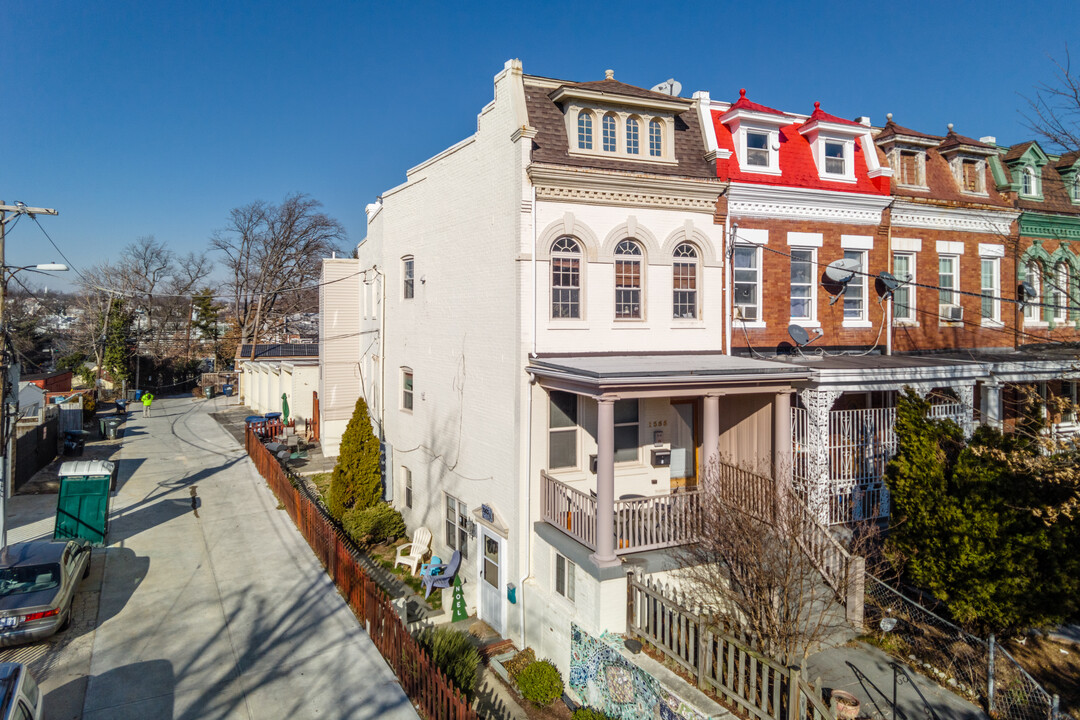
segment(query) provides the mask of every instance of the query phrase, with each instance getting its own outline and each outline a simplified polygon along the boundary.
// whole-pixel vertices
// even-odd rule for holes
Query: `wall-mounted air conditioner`
[[[954,322],[958,322],[963,320],[963,307],[956,305],[944,305],[939,307],[939,316],[943,321]]]

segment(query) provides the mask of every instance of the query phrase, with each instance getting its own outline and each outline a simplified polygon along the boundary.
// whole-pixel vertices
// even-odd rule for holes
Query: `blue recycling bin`
[[[143,392],[142,390],[135,390],[134,400],[137,402],[140,401],[142,396]]]
[[[222,386],[223,394],[227,397],[231,397],[235,387],[231,384],[225,384]]]

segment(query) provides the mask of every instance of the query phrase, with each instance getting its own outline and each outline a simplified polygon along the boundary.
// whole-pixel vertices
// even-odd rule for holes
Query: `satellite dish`
[[[654,86],[651,91],[673,96],[678,96],[682,89],[681,83],[676,80],[671,78]]]
[[[802,347],[810,342],[810,336],[806,329],[799,325],[795,324],[788,325],[788,333],[797,346]]]
[[[1029,281],[1025,280],[1021,285],[1022,292],[1026,298],[1034,299],[1037,298],[1038,294],[1032,283]]]
[[[898,288],[902,283],[893,275],[886,271],[879,273],[878,278],[884,285],[887,291],[888,292],[892,292]]]
[[[857,259],[843,258],[834,261],[828,264],[825,270],[825,274],[828,279],[837,283],[845,284],[854,278],[855,273],[859,271],[861,264]]]

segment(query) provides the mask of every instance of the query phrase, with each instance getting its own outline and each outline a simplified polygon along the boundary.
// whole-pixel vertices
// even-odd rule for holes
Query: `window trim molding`
[[[891,269],[894,274],[899,272],[895,266],[896,256],[902,256],[906,258],[911,278],[910,285],[905,283],[904,288],[908,298],[908,302],[906,306],[910,311],[910,318],[897,318],[895,312],[896,305],[895,300],[895,293],[891,299],[892,305],[892,322],[894,327],[919,327],[917,299],[917,287],[914,283],[918,283],[917,267],[918,250],[904,248],[906,249],[892,249],[891,254]]]
[[[548,306],[548,322],[561,323],[580,323],[586,320],[585,296],[587,256],[585,246],[577,236],[566,234],[560,234],[548,244],[549,269],[547,282],[549,299]],[[556,260],[577,260],[577,286],[557,286],[561,289],[577,290],[577,316],[556,316],[555,311],[556,304],[555,295],[556,287],[555,282]],[[575,244],[578,250],[576,254],[569,251],[558,251],[554,249],[555,245],[564,239],[569,240]]]
[[[399,385],[400,389],[399,398],[399,410],[412,414],[415,407],[415,375],[413,369],[408,366],[400,366],[399,371]],[[410,387],[406,390],[406,377],[408,378]],[[406,404],[406,397],[409,399]]]
[[[861,328],[872,327],[872,323],[869,319],[869,307],[868,303],[869,297],[868,267],[870,250],[857,244],[845,246],[843,236],[841,244],[846,258],[849,253],[857,253],[861,256],[860,260],[860,269],[852,279],[845,285],[844,297],[840,300],[846,304],[848,290],[857,280],[861,287],[861,309],[858,317],[847,317],[845,308],[841,326],[845,328]]]
[[[410,300],[415,298],[415,257],[412,255],[406,255],[401,257],[402,279],[402,300]]]
[[[815,271],[818,267],[817,246],[806,245],[808,246],[793,246],[790,251],[789,268],[795,262],[795,252],[804,252],[809,253],[810,276],[808,283],[799,283],[809,287],[808,308],[808,314],[805,318],[791,314],[789,301],[789,321],[811,327],[820,326],[817,310],[818,293],[817,288],[819,283],[815,278]],[[789,297],[791,301],[795,300],[792,290],[795,285],[793,278],[789,275]],[[789,245],[791,244],[789,233]]]

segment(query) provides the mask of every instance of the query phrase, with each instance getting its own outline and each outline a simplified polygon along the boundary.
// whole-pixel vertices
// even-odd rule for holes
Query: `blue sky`
[[[61,217],[40,219],[61,250],[79,268],[114,259],[124,245],[151,234],[181,252],[204,249],[211,233],[225,224],[229,209],[259,199],[276,202],[294,191],[309,193],[346,226],[352,244],[365,235],[364,206],[384,190],[403,182],[405,170],[474,132],[478,110],[492,98],[492,79],[508,58],[519,57],[529,73],[578,81],[602,79],[608,67],[620,81],[649,87],[672,76],[682,82],[684,96],[705,89],[718,99],[734,100],[743,86],[755,102],[809,114],[818,99],[826,111],[845,117],[868,115],[879,125],[891,111],[899,124],[927,132],[942,132],[950,121],[961,134],[1013,143],[1029,138],[1019,111],[1036,84],[1053,80],[1051,57],[1062,58],[1080,23],[1080,1],[1046,0],[1036,3],[956,2],[865,3],[794,2],[446,3],[275,2],[264,0],[198,2],[5,0],[0,62],[4,75],[0,199],[59,209]],[[22,220],[7,237],[7,263],[12,266],[60,259],[36,225]]]

